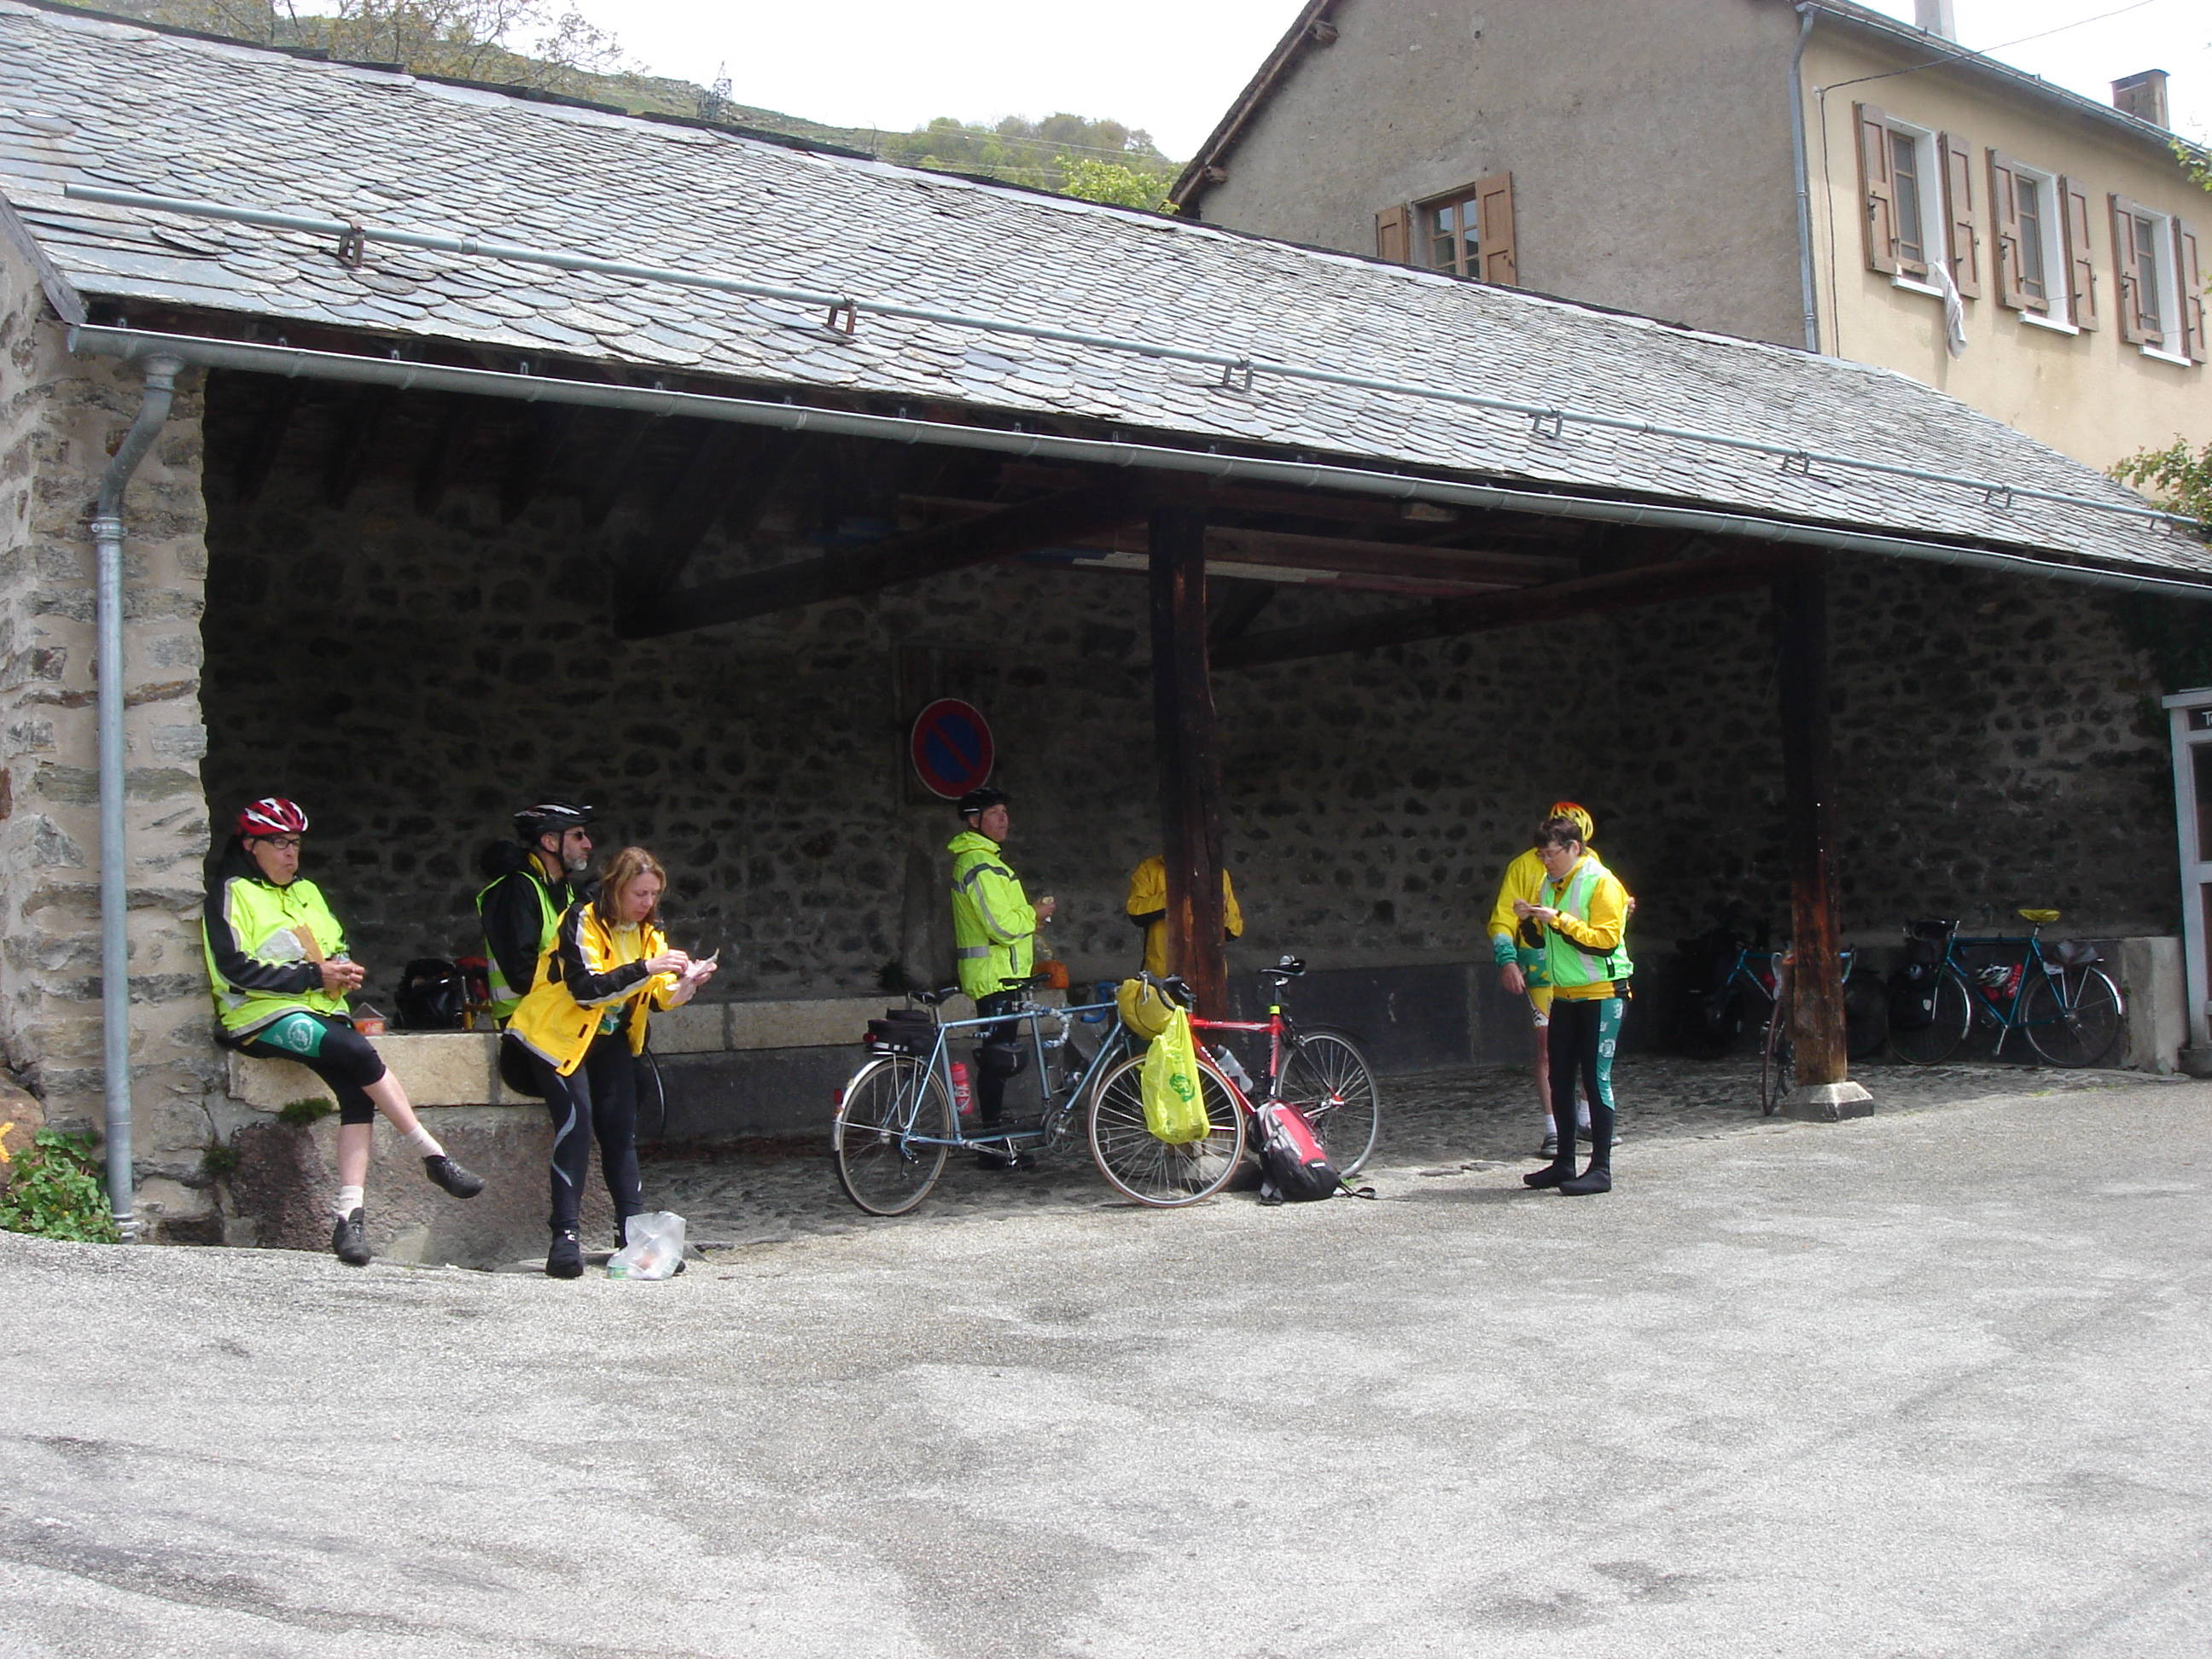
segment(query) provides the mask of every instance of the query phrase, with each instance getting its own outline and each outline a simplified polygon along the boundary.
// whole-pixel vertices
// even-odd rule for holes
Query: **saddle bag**
[[[1936,990],[1942,954],[1942,942],[1923,937],[1913,937],[1907,943],[1905,958],[1891,976],[1889,1016],[1893,1030],[1914,1031],[1924,1030],[1934,1022]]]

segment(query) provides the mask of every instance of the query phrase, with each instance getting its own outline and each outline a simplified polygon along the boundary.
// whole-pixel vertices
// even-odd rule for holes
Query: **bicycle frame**
[[[1115,1024],[1073,1085],[1056,1097],[1048,1086],[1048,1052],[1066,1046],[1075,1018],[1102,1009],[1112,1011],[1115,1006],[1107,1002],[1054,1008],[1031,1004],[1013,1012],[963,1020],[937,1022],[937,1036],[921,1069],[941,1080],[949,1099],[953,1095],[949,1036],[1019,1021],[1027,1024],[1042,1118],[1034,1125],[979,1134],[970,1134],[955,1114],[951,1137],[917,1133],[912,1119],[924,1092],[920,1091],[907,1109],[900,1137],[902,1143],[926,1146],[943,1145],[956,1150],[1012,1149],[1054,1139],[1056,1116],[1064,1124],[1100,1077],[1127,1051],[1127,1030]],[[1041,1028],[1049,1018],[1061,1021],[1060,1036],[1048,1044]]]
[[[2027,936],[1950,936],[1943,961],[1963,978],[1970,989],[1969,1001],[1976,1024],[1995,1024],[1999,1030],[1991,1050],[1991,1058],[2001,1055],[2008,1036],[2036,1023],[2023,1015],[2027,997],[2038,975],[2049,975],[2050,968],[2040,943],[2040,926],[2034,926]],[[1960,952],[1967,950],[2021,952],[2008,1004],[1991,995],[1978,970],[1969,968]]]

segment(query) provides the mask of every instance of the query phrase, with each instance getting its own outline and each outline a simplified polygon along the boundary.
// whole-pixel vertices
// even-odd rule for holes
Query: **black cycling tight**
[[[1553,1123],[1562,1160],[1571,1164],[1576,1135],[1576,1079],[1580,1073],[1589,1108],[1593,1168],[1609,1170],[1615,1114],[1611,1066],[1626,1004],[1620,997],[1580,1000],[1555,996],[1551,1009],[1547,1036]]]
[[[581,1065],[565,1078],[538,1054],[529,1055],[552,1119],[555,1134],[550,1168],[551,1226],[556,1231],[576,1228],[592,1139],[599,1142],[602,1174],[613,1202],[617,1235],[628,1217],[642,1212],[641,1181],[635,1140],[638,1064],[622,1032],[596,1036]]]
[[[364,1090],[385,1077],[386,1066],[372,1045],[347,1022],[305,1010],[292,1010],[236,1044],[239,1051],[256,1057],[289,1060],[307,1066],[331,1089],[338,1102],[341,1123],[349,1125],[373,1123],[376,1108]]]

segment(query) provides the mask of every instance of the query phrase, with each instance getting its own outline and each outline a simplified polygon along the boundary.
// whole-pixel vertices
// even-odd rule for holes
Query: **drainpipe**
[[[145,388],[139,410],[102,477],[91,527],[96,547],[96,665],[106,1162],[110,1206],[120,1235],[126,1241],[135,1238],[130,1046],[125,818],[125,678],[123,655],[123,501],[129,481],[168,419],[181,358],[157,354],[145,360]]]
[[[1794,176],[1797,208],[1802,322],[1805,349],[1816,354],[1820,350],[1807,141],[1804,128],[1804,102],[1802,62],[1814,21],[1814,9],[1811,3],[1798,3],[1795,9],[1801,17],[1801,27],[1790,69],[1790,125]]]

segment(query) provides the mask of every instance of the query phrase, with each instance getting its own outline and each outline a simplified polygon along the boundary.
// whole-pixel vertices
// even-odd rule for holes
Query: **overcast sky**
[[[764,0],[578,0],[580,10],[618,35],[631,56],[651,71],[707,83],[726,73],[737,101],[842,125],[907,130],[940,114],[972,120],[1067,111],[1146,128],[1171,157],[1188,159],[1300,8],[1299,0],[821,0],[809,6]],[[2212,7],[2199,0],[1954,0],[1961,43],[1981,50],[2115,10],[2120,14],[1996,52],[2004,60],[2104,102],[2112,80],[2150,67],[2171,72],[2176,127],[2203,138],[2212,127]],[[1872,0],[1877,9],[1910,21],[1913,0]],[[1482,0],[1429,0],[1477,11]]]

